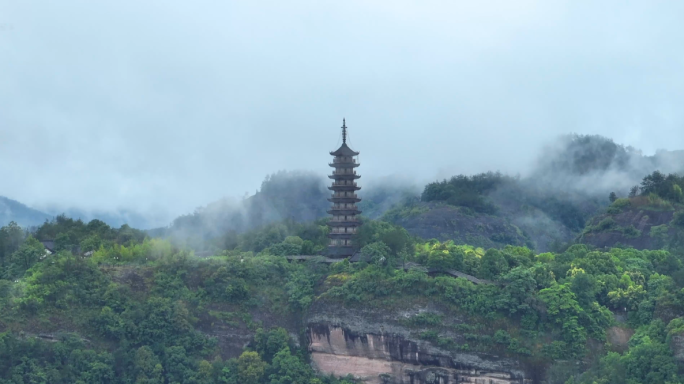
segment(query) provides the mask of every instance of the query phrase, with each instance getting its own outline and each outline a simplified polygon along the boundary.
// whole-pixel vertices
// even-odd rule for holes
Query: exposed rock
[[[408,318],[424,311],[434,312],[436,308],[417,308],[409,311],[384,313],[380,311],[355,309],[322,305],[319,303],[313,307],[307,320],[310,350],[314,367],[323,373],[343,376],[350,374],[368,384],[439,384],[462,383],[514,384],[531,383],[520,363],[513,359],[480,353],[443,350],[425,341],[416,339],[411,336],[411,330],[399,323],[399,319]]]
[[[487,248],[495,247],[500,248],[508,244],[517,245],[526,245],[528,240],[520,229],[503,218],[498,216],[469,212],[465,209],[441,203],[421,203],[413,210],[418,213],[403,217],[395,218],[393,222],[403,227],[411,234],[426,239],[435,238],[441,241],[452,240],[458,244],[467,244]]]
[[[133,292],[145,292],[149,290],[149,286],[148,282],[152,279],[153,274],[151,270],[125,266],[126,267],[102,267],[103,270],[110,273],[113,281],[126,286],[130,287]]]
[[[661,211],[634,209],[629,209],[621,213],[612,215],[608,214],[600,215],[591,220],[587,225],[596,225],[606,218],[612,218],[615,222],[615,227],[609,230],[598,232],[592,232],[582,235],[580,239],[583,243],[592,245],[598,248],[607,248],[620,244],[633,247],[640,250],[647,249],[655,249],[662,248],[664,239],[662,238],[672,236],[677,231],[673,228],[669,228],[663,227],[665,232],[658,236],[651,232],[651,229],[656,226],[666,225],[670,223],[674,215],[674,211]],[[627,228],[634,225],[634,228],[641,232],[636,236],[629,236],[624,233],[623,228]]]
[[[51,333],[43,332],[35,333],[31,332],[27,332],[21,331],[18,335],[20,339],[25,339],[34,338],[39,339],[46,342],[54,343],[62,341],[67,334],[73,337],[86,344],[90,344],[92,342],[86,338],[75,332],[65,331],[66,332],[59,331]]]
[[[634,330],[630,328],[620,327],[615,326],[607,329],[607,338],[608,342],[612,345],[615,350],[622,352],[628,350],[628,343],[630,339],[634,333]]]
[[[254,338],[257,328],[269,329],[275,327],[281,327],[287,330],[294,345],[300,345],[299,335],[301,331],[301,321],[293,314],[274,313],[264,308],[253,309],[248,313],[240,313],[241,308],[232,306],[228,304],[214,304],[208,308],[209,312],[199,318],[195,328],[209,337],[216,338],[223,359],[238,357]],[[249,324],[244,322],[247,317]]]

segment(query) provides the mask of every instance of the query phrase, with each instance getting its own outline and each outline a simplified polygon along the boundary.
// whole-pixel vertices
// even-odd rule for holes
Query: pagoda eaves
[[[334,157],[333,162],[329,164],[335,171],[328,177],[334,180],[332,185],[327,188],[334,192],[328,201],[332,202],[332,208],[326,212],[332,215],[328,223],[330,230],[328,236],[330,240],[327,253],[329,257],[338,258],[351,257],[356,250],[355,236],[361,223],[359,216],[361,212],[356,204],[362,200],[355,193],[360,189],[355,180],[360,178],[355,169],[360,165],[355,157],[360,153],[352,150],[346,143],[346,123],[343,119],[342,133],[343,137],[343,143],[337,150],[329,153]]]

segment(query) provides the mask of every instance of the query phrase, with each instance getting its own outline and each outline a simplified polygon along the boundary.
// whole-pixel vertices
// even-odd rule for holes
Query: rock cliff
[[[452,240],[458,244],[467,244],[487,248],[495,247],[500,248],[509,244],[522,246],[528,244],[529,240],[519,228],[512,224],[505,218],[493,215],[477,213],[462,207],[457,207],[441,203],[430,202],[432,203],[418,203],[407,215],[393,215],[387,218],[392,222],[403,227],[412,235],[427,239],[435,238],[441,241]]]
[[[343,376],[350,374],[368,384],[441,384],[464,383],[491,384],[514,384],[533,383],[519,361],[494,355],[441,349],[428,342],[415,337],[415,331],[401,324],[401,319],[407,319],[421,312],[434,312],[439,310],[428,306],[407,310],[400,310],[385,312],[368,309],[352,309],[315,303],[306,319],[312,363],[321,373]],[[459,335],[452,335],[457,341]],[[452,318],[456,323],[460,320]]]
[[[589,221],[588,226],[589,230],[580,237],[581,242],[592,245],[598,248],[607,248],[620,244],[633,247],[640,250],[647,249],[660,249],[677,233],[676,229],[668,226],[673,218],[674,211],[661,211],[638,209],[629,209],[617,214],[602,214]]]

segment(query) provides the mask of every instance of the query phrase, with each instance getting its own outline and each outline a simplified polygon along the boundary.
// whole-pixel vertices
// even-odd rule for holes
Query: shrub
[[[682,228],[684,228],[684,211],[679,211],[674,213],[673,218],[671,222],[671,225]]]
[[[624,236],[628,238],[635,238],[640,237],[642,233],[638,230],[632,225],[628,226],[630,227],[623,227],[621,230]]]
[[[606,217],[597,224],[593,229],[597,232],[603,232],[611,230],[617,225],[615,221],[612,217]]]
[[[655,238],[665,238],[667,235],[669,228],[667,224],[661,224],[663,225],[655,226],[651,227],[649,234],[650,237]]]
[[[652,193],[648,195],[649,204],[654,208],[660,210],[668,210],[673,209],[673,208],[672,204],[668,201],[662,198],[658,195],[654,193]]]
[[[512,339],[510,335],[507,331],[500,329],[499,331],[498,329],[494,335],[494,342],[508,346],[510,344],[511,340]]]
[[[414,316],[407,320],[408,324],[419,326],[433,326],[438,325],[442,323],[442,316],[438,314],[434,313],[421,313],[415,316]]]
[[[555,259],[555,255],[552,253],[548,252],[546,253],[542,253],[535,256],[537,257],[535,257],[538,262],[545,263],[549,263],[554,261]]]
[[[607,210],[608,213],[612,214],[616,214],[621,212],[625,209],[630,207],[631,206],[631,202],[629,198],[619,198],[612,202],[612,203]]]
[[[439,337],[439,335],[437,331],[432,330],[428,330],[420,333],[420,338],[431,341],[437,341]]]

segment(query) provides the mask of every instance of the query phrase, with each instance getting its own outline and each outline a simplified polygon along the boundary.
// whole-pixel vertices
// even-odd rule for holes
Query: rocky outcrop
[[[457,207],[441,203],[420,203],[413,209],[411,214],[404,216],[395,215],[387,218],[394,223],[403,227],[412,235],[427,239],[435,238],[441,241],[452,240],[458,244],[467,244],[487,248],[500,248],[508,244],[517,245],[527,245],[529,240],[520,229],[510,223],[504,218],[492,215],[477,213],[462,207]]]
[[[487,354],[445,350],[412,336],[412,330],[401,324],[400,319],[405,319],[426,311],[435,312],[439,309],[426,307],[388,313],[369,309],[352,309],[319,304],[312,308],[307,320],[310,353],[314,367],[322,373],[343,376],[350,374],[368,384],[441,384],[464,383],[493,384],[513,384],[532,383],[517,360]]]
[[[617,351],[622,352],[626,351],[629,347],[628,343],[633,334],[634,334],[634,330],[630,328],[622,326],[615,326],[608,328],[606,334],[606,338],[608,342],[612,347],[613,350]]]
[[[674,211],[661,211],[637,209],[629,209],[618,214],[606,214],[595,217],[587,224],[591,226],[599,226],[602,221],[609,219],[614,221],[613,226],[603,230],[593,231],[583,234],[580,238],[581,242],[592,245],[598,248],[611,247],[620,244],[633,247],[640,250],[662,248],[670,237],[674,236],[676,229],[668,227],[674,215]],[[632,227],[639,232],[626,232],[625,229]],[[652,229],[659,226],[660,231]]]

